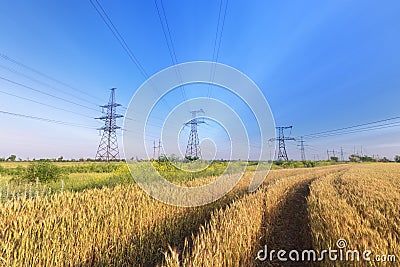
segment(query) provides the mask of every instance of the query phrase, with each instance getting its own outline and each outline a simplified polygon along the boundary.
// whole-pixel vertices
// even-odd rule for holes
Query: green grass
[[[0,162],[0,192],[4,200],[20,196],[32,196],[58,193],[64,191],[80,191],[106,187],[114,187],[119,184],[123,184],[136,183],[131,174],[131,170],[135,178],[139,178],[148,181],[152,180],[154,175],[154,168],[158,169],[163,176],[172,183],[189,186],[192,181],[204,180],[204,183],[210,183],[210,178],[217,177],[225,171],[234,173],[242,171],[255,171],[257,167],[258,162],[248,162],[236,161],[232,163],[215,161],[211,163],[204,161],[198,161],[189,163],[177,162],[178,168],[169,162],[148,161],[144,162],[137,162],[130,164],[131,169],[129,170],[126,164],[122,162],[112,163],[108,164],[104,162],[51,162],[62,169],[62,180],[37,183],[33,181],[30,183],[23,180],[19,179],[31,162]],[[198,170],[197,172],[184,172],[180,168]],[[278,169],[283,167],[273,164],[271,169]],[[269,164],[264,162],[260,163],[264,169]],[[302,168],[302,164],[294,167]]]
[[[121,165],[112,172],[88,173],[69,173],[62,179],[57,181],[43,182],[26,182],[16,179],[11,175],[0,174],[0,201],[4,202],[4,201],[21,197],[29,198],[39,196],[44,196],[65,191],[74,191],[74,192],[98,188],[109,187],[113,187],[119,184],[123,184],[132,183],[133,181],[127,168],[125,165]]]
[[[52,162],[56,165],[61,167],[80,166],[85,166],[94,164],[95,165],[106,165],[109,163],[105,162]],[[19,166],[26,168],[31,162],[32,161],[17,161],[13,162],[7,161],[3,161],[5,162],[0,162],[0,167],[7,168],[15,168]],[[114,162],[110,164],[117,165],[123,165],[126,163],[124,162]]]
[[[61,181],[56,181],[48,183],[49,187],[56,191],[60,191],[61,189],[71,191],[81,191],[85,189],[101,188],[105,186],[109,185],[110,179],[114,175],[110,173],[71,173],[66,178]]]

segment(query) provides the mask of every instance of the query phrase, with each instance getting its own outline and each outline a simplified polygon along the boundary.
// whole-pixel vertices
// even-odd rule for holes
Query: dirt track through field
[[[287,190],[284,198],[278,207],[269,215],[267,215],[266,222],[268,226],[268,234],[263,244],[266,244],[268,248],[268,253],[272,250],[276,251],[274,255],[275,260],[262,262],[260,266],[310,266],[308,262],[296,262],[290,261],[284,262],[276,260],[276,252],[282,249],[288,252],[284,257],[288,257],[289,251],[294,250],[301,252],[303,250],[312,248],[312,241],[307,210],[307,197],[310,193],[309,188],[311,181],[309,180],[297,184]]]

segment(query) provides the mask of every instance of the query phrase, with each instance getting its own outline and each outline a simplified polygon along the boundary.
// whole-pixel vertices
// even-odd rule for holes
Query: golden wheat
[[[310,195],[308,199],[309,206],[308,208],[314,247],[319,251],[330,248],[337,249],[336,241],[343,238],[348,242],[347,249],[357,250],[361,253],[366,250],[372,250],[371,260],[376,255],[394,255],[400,256],[400,221],[399,217],[400,211],[399,205],[400,201],[400,164],[370,164],[366,165],[355,165],[346,172],[327,176],[312,183]],[[365,266],[366,262],[361,261],[340,263],[344,266]],[[323,266],[337,266],[338,262],[330,262],[326,260]],[[369,261],[368,266],[381,266],[381,262]],[[396,263],[386,263],[397,267]]]
[[[392,164],[359,165],[334,166],[306,169],[274,170],[270,172],[263,186],[254,193],[246,193],[252,173],[247,173],[233,191],[217,202],[196,208],[180,208],[161,203],[151,198],[136,185],[128,185],[77,192],[69,192],[31,199],[22,198],[0,204],[0,266],[142,266],[152,266],[164,264],[168,266],[254,266],[260,263],[256,259],[257,251],[265,245],[281,245],[282,235],[291,234],[293,238],[309,234],[314,249],[320,250],[335,247],[337,239],[345,237],[352,249],[370,249],[377,253],[400,255],[399,246],[400,221],[399,217],[400,189],[400,165]],[[310,226],[305,223],[294,230],[310,230],[294,234],[284,227],[291,222],[292,214],[285,214],[285,210],[293,213],[293,220],[297,215],[310,221]],[[190,186],[195,186],[215,178],[190,181]],[[295,205],[298,201],[305,205],[305,214]],[[305,197],[310,183],[310,194],[306,202]],[[324,265],[335,264],[325,261]]]
[[[324,175],[332,171],[336,172],[339,168],[322,168],[316,170],[308,171],[304,174],[299,175],[304,170],[298,170],[276,171],[271,173],[264,186],[254,193],[245,196],[241,199],[232,203],[225,209],[221,209],[214,212],[209,223],[201,227],[200,232],[189,240],[186,240],[183,251],[179,251],[173,248],[166,254],[165,261],[165,265],[170,267],[175,266],[255,266],[257,263],[255,259],[257,255],[257,251],[261,248],[262,239],[267,239],[264,237],[270,234],[271,228],[268,224],[268,218],[280,208],[280,204],[285,198],[289,188],[304,182],[309,181],[312,177]]]
[[[180,208],[164,204],[153,199],[135,185],[118,186],[113,189],[90,190],[78,193],[67,192],[46,197],[38,197],[34,199],[20,199],[6,202],[0,206],[0,265],[11,266],[60,266],[83,265],[110,265],[143,266],[154,265],[162,259],[162,251],[167,249],[169,245],[178,245],[208,219],[214,209],[220,208],[242,195],[251,176],[247,175],[231,193],[217,202],[197,208]]]

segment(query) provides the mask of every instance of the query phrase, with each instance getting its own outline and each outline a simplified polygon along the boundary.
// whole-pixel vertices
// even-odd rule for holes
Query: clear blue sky
[[[296,136],[339,128],[400,115],[400,1],[235,1],[229,0],[218,62],[230,65],[246,74],[260,87],[269,103],[277,125],[294,125],[292,135]],[[105,104],[108,100],[110,87],[117,87],[117,100],[126,106],[135,91],[145,80],[93,8],[89,0],[51,1],[4,0],[0,6],[0,53],[16,60],[87,93],[91,97],[48,79],[0,57],[0,76],[92,108],[90,109],[44,95],[0,79],[0,90],[88,116],[86,117],[45,106],[0,93],[0,110],[74,123],[96,128],[102,124],[92,118],[102,115],[96,105]],[[37,121],[1,114],[0,157],[13,153],[22,158],[57,157],[61,155],[67,158],[94,157],[100,138],[96,130]],[[149,75],[172,65],[154,1],[111,1],[99,0],[113,22]],[[212,60],[220,1],[163,1],[178,61]],[[400,127],[333,137],[307,140],[306,155],[312,160],[314,154],[325,159],[327,150],[343,148],[347,154],[362,149],[366,153],[392,157],[400,152]],[[300,155],[294,141],[288,147],[289,157],[297,159]]]

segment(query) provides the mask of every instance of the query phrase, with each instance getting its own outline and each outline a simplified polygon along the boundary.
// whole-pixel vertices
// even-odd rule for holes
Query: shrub
[[[303,161],[303,163],[304,167],[309,168],[315,167],[316,166],[316,162],[314,161],[308,160],[307,160]]]
[[[302,163],[291,160],[287,161],[285,161],[280,165],[284,168],[298,168],[303,167],[303,164]]]
[[[40,161],[38,162],[34,162],[30,164],[27,168],[25,173],[22,178],[27,181],[31,182],[35,182],[38,179],[40,182],[57,181],[63,178],[63,173],[60,167],[57,166],[50,162]]]
[[[331,157],[330,156],[330,160],[334,162],[338,162],[339,158],[335,156]]]

